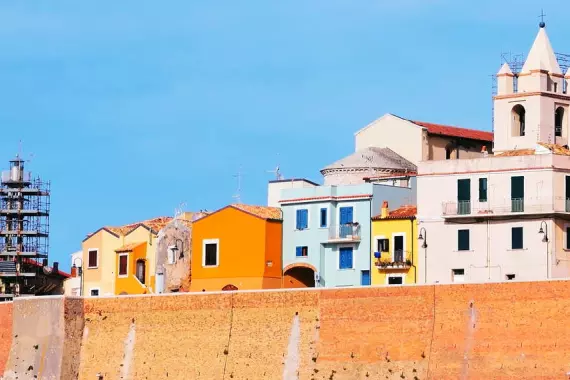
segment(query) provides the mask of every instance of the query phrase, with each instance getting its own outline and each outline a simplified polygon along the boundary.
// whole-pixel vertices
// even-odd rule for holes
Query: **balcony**
[[[333,225],[329,227],[328,242],[340,242],[338,243],[347,242],[359,242],[361,239],[361,229],[359,223],[352,223],[350,224]]]
[[[408,269],[412,266],[412,262],[408,259],[405,259],[405,252],[401,250],[394,251],[393,257],[390,256],[386,258],[376,260],[375,265],[380,270],[384,269],[388,270],[393,269]],[[394,261],[391,260],[394,259]]]
[[[526,198],[506,198],[490,200],[485,202],[475,201],[444,202],[442,205],[442,216],[447,219],[456,218],[507,217],[511,215],[518,215],[522,214],[526,215],[557,214],[561,214],[570,213],[570,200],[563,197],[530,197]]]

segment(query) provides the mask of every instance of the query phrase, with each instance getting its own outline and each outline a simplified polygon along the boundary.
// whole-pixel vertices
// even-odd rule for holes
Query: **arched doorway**
[[[222,291],[234,291],[238,290],[238,288],[232,284],[229,284],[225,286],[222,289]]]
[[[284,273],[284,277],[283,288],[298,288],[315,287],[315,273],[316,269],[308,264],[299,264],[297,265],[293,264],[293,265],[286,267]]]
[[[512,118],[512,126],[511,124],[512,132],[512,136],[525,136],[526,113],[525,109],[522,105],[518,104],[513,107],[511,112]]]
[[[146,273],[145,260],[141,259],[138,259],[136,263],[136,276],[139,281],[143,284],[145,284]]]

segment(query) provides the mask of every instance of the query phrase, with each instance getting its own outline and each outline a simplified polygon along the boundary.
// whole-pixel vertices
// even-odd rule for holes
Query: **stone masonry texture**
[[[13,302],[7,302],[5,303],[0,303],[0,377],[4,372],[5,366],[8,360],[10,349],[12,342],[12,312]]]
[[[567,379],[570,368],[570,329],[565,328],[567,312],[570,308],[570,281],[546,281],[530,283],[376,287],[341,289],[324,289],[209,293],[89,298],[53,298],[14,302],[12,334],[3,333],[9,324],[5,316],[13,306],[0,304],[0,366],[2,362],[2,347],[11,346],[11,356],[6,367],[7,372],[17,364],[22,373],[21,379],[26,379],[27,364],[41,366],[42,355],[51,357],[61,379],[95,379],[98,373],[105,379],[336,379]],[[39,377],[48,379],[46,362]]]

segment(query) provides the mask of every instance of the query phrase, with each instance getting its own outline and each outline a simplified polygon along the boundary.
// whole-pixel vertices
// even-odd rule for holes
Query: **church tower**
[[[568,123],[568,115],[570,103],[570,97],[567,92],[567,84],[570,80],[570,72],[565,76],[561,70],[547,35],[544,22],[541,21],[539,30],[520,73],[513,73],[506,62],[497,74],[498,88],[497,94],[494,99],[494,152],[499,152],[517,149],[533,149],[538,142],[566,145],[570,134]]]

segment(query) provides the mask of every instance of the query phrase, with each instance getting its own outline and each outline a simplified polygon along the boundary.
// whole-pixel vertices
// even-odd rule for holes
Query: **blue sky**
[[[179,203],[186,202],[188,210],[215,209],[232,202],[237,186],[234,174],[243,166],[242,199],[246,203],[265,204],[268,171],[279,163],[285,176],[320,180],[319,169],[353,151],[353,132],[387,112],[414,119],[491,130],[491,74],[499,70],[501,52],[528,52],[537,31],[539,6],[545,9],[548,32],[556,52],[570,52],[570,30],[563,1],[468,2],[448,0],[354,1],[323,0],[177,1],[37,1],[29,2],[3,2],[0,6],[0,162],[3,168],[18,151],[18,141],[23,140],[24,157],[34,153],[28,168],[52,182],[51,258],[69,267],[69,254],[78,249],[85,235],[103,225],[118,225],[161,215],[171,215]]]

